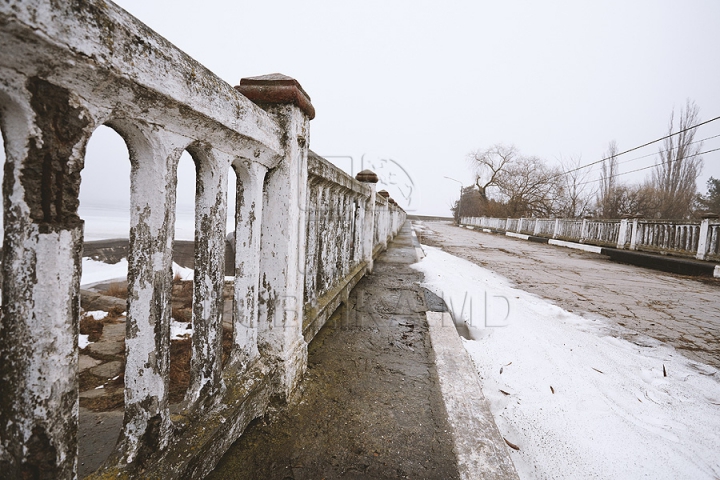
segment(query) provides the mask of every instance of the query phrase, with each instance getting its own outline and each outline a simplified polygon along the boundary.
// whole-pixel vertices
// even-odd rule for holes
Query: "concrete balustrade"
[[[711,214],[701,220],[654,220],[634,218],[604,220],[600,219],[557,219],[529,218],[511,219],[480,217],[462,217],[459,224],[495,230],[576,242],[604,247],[663,253],[705,260],[720,261],[720,248],[718,238],[720,231],[720,220],[717,215]]]
[[[372,171],[355,180],[309,150],[309,123],[315,113],[309,98],[296,80],[278,74],[245,79],[234,89],[113,3],[96,0],[63,3],[46,0],[11,0],[0,5],[0,124],[5,142],[3,279],[0,344],[0,467],[7,478],[73,478],[77,477],[78,385],[78,340],[83,223],[78,214],[78,197],[86,145],[96,127],[107,124],[127,142],[131,165],[131,224],[129,234],[124,423],[117,448],[94,477],[144,475],[150,478],[202,478],[253,419],[264,414],[270,404],[280,405],[295,394],[306,367],[307,344],[402,226],[406,213],[390,199],[376,194]],[[178,159],[184,150],[192,155],[197,169],[192,356],[190,386],[180,411],[171,418],[168,397],[173,238]],[[232,348],[229,361],[223,367],[221,350],[228,173],[231,167],[237,175]]]

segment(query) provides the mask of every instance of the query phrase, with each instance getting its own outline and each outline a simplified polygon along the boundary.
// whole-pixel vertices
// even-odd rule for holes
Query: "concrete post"
[[[511,218],[507,218],[506,220],[505,227],[505,231],[510,231],[510,227],[509,229],[512,220]]]
[[[284,157],[278,166],[268,172],[265,180],[260,255],[260,282],[258,300],[258,346],[260,353],[270,365],[274,365],[278,374],[275,380],[275,401],[284,402],[295,390],[307,366],[307,345],[302,334],[302,322],[306,235],[307,158],[309,141],[309,123],[315,113],[308,96],[296,80],[279,74],[242,79],[238,88],[241,93],[270,113],[284,130]]]
[[[0,474],[3,478],[75,478],[77,468],[78,366],[79,290],[83,233],[83,223],[77,215],[80,176],[86,144],[92,128],[89,114],[67,90],[35,77],[23,84],[16,103],[2,105],[14,114],[2,118],[7,157],[4,167],[4,239],[2,255],[2,318],[0,326]]]
[[[698,249],[696,255],[696,259],[701,260],[705,260],[707,256],[708,250],[710,246],[711,241],[709,234],[710,230],[709,225],[711,219],[717,219],[719,216],[713,213],[708,213],[703,215],[699,233],[698,244]]]
[[[388,223],[389,215],[389,193],[385,190],[378,191],[378,195],[384,198],[387,203],[381,206],[378,212],[380,222],[378,223],[380,231],[379,241],[382,246],[382,251],[387,250],[389,231]]]
[[[267,169],[259,163],[248,160],[237,160],[232,164],[237,177],[236,192],[236,221],[234,271],[235,275],[234,294],[233,342],[232,361],[239,363],[242,370],[258,355],[257,338],[258,287],[260,278],[259,262],[261,225],[263,216],[263,186]]]
[[[236,161],[232,164],[237,176],[236,195],[236,224],[234,269],[235,273],[234,302],[233,360],[239,361],[243,368],[253,360],[257,354],[257,328],[258,288],[260,276],[259,260],[260,254],[260,238],[263,213],[263,187],[267,169],[260,164],[249,160]]]
[[[123,431],[113,458],[119,463],[131,463],[137,459],[166,448],[172,430],[168,405],[168,389],[172,274],[172,247],[175,216],[176,166],[186,140],[169,132],[148,130],[143,135],[149,140],[128,145],[132,162],[131,177],[131,216],[128,261],[128,287],[132,295],[128,300],[126,327],[125,412]]]
[[[560,220],[559,218],[555,220],[555,223],[554,230],[552,238],[555,239],[558,237],[560,229]]]
[[[584,243],[586,241],[588,234],[588,220],[589,220],[586,216],[583,220],[581,228],[580,240],[579,238],[580,243]]]
[[[225,222],[227,207],[227,178],[232,158],[220,152],[208,151],[201,147],[191,147],[187,150],[192,154],[197,170],[195,206],[194,275],[192,314],[193,335],[190,377],[190,385],[185,399],[190,406],[199,400],[210,399],[222,389],[222,319],[224,307],[225,241]],[[204,406],[202,401],[197,407]]]
[[[523,228],[523,224],[525,220],[522,216],[518,221],[516,232],[517,233],[521,233]]]
[[[536,218],[535,224],[533,232],[533,236],[537,236],[538,235],[540,231],[541,223],[539,218]]]
[[[637,218],[633,218],[632,223],[632,227],[630,245],[629,249],[632,250],[636,250],[637,241],[638,229],[638,220]]]
[[[628,218],[622,218],[620,224],[617,245],[617,249],[624,249],[627,242],[628,234]]]
[[[356,175],[356,180],[365,183],[369,189],[369,196],[365,202],[362,238],[362,258],[367,264],[368,272],[372,272],[373,266],[373,246],[375,234],[374,230],[375,222],[374,222],[376,203],[375,199],[376,193],[376,185],[379,179],[375,173],[369,170],[363,170]]]

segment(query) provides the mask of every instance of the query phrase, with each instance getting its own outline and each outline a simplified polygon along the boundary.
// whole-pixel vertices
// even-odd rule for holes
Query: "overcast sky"
[[[466,158],[469,152],[500,142],[515,145],[522,153],[539,156],[553,162],[560,157],[581,156],[583,164],[598,160],[613,138],[621,151],[665,135],[671,110],[681,108],[688,98],[698,103],[702,121],[720,116],[720,4],[717,0],[651,1],[577,1],[409,2],[304,2],[193,0],[118,0],[118,4],[234,86],[243,77],[279,72],[296,78],[311,97],[318,116],[311,122],[311,149],[323,156],[351,156],[333,161],[356,174],[362,157],[399,190],[390,192],[404,206],[409,193],[407,176],[413,183],[410,209],[422,214],[449,214],[449,206],[458,196],[459,186],[445,175],[470,185],[474,179]],[[704,155],[705,167],[698,185],[703,193],[708,176],[720,177],[720,152]],[[698,129],[697,139],[720,135],[720,120]],[[654,164],[654,156],[621,164],[621,172]],[[621,157],[624,161],[658,151],[658,145]],[[720,138],[705,141],[703,151],[720,147]],[[620,178],[640,182],[649,170]],[[98,152],[105,147],[97,139]]]

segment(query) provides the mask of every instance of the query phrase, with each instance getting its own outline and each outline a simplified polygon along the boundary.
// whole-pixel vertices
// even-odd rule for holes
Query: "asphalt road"
[[[421,244],[440,247],[447,252],[499,273],[513,282],[517,287],[547,299],[566,310],[591,317],[595,315],[605,317],[611,325],[618,325],[613,334],[642,345],[648,336],[673,346],[688,358],[720,368],[720,279],[681,276],[613,262],[604,256],[545,244],[539,244],[505,236],[460,228],[448,222],[414,222]]]

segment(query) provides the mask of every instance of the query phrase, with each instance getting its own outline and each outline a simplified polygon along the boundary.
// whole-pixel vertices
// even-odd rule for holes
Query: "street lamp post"
[[[446,176],[443,177],[450,180],[460,184],[460,196],[458,204],[457,215],[456,223],[459,225],[460,223],[460,218],[462,202],[463,192],[463,187],[464,189],[462,182],[453,178]]]

